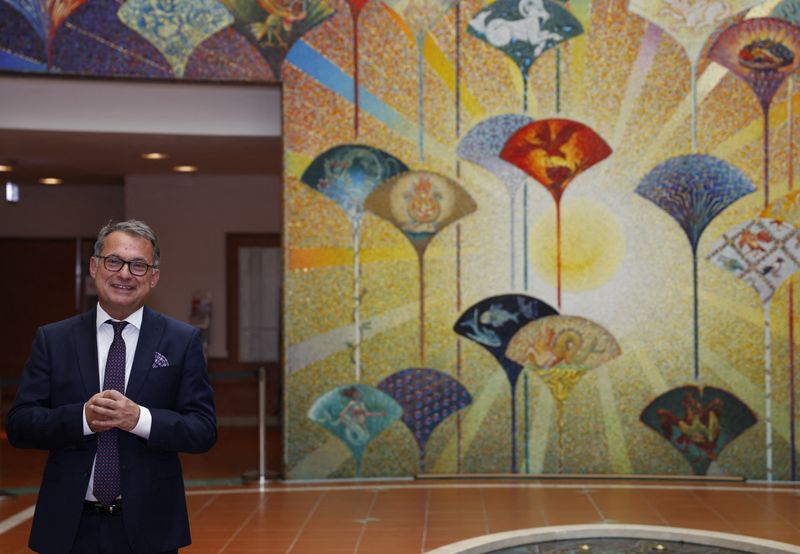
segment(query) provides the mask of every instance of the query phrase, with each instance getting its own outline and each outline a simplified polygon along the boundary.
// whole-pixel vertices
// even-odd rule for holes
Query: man
[[[178,452],[206,453],[217,439],[214,406],[199,330],[143,306],[147,296],[160,280],[159,247],[154,231],[140,221],[130,220],[106,225],[99,231],[89,269],[97,290],[98,305],[89,312],[39,328],[14,402],[7,416],[7,435],[12,446],[50,450],[34,514],[29,547],[43,553],[133,552],[138,553],[175,552],[190,541],[184,486]]]

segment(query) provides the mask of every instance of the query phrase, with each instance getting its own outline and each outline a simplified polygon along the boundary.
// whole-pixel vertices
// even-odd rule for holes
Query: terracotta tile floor
[[[255,429],[221,429],[219,443],[208,455],[183,457],[193,540],[186,553],[348,553],[404,554],[421,552],[471,537],[519,529],[568,524],[621,523],[681,527],[747,535],[800,545],[800,485],[726,482],[595,480],[445,480],[373,481],[305,484],[271,482],[262,490],[254,484],[241,484],[241,474],[257,467],[257,437]],[[28,552],[26,545],[30,524],[30,515],[45,456],[42,452],[12,449],[3,438],[0,442],[0,487],[17,495],[0,500],[0,551],[4,553]],[[280,461],[278,435],[270,435],[268,469],[278,469]]]

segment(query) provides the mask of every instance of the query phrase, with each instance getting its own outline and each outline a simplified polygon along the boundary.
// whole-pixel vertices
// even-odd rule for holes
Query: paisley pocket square
[[[165,367],[169,365],[169,361],[165,356],[158,352],[156,352],[154,358],[152,368],[156,368]]]

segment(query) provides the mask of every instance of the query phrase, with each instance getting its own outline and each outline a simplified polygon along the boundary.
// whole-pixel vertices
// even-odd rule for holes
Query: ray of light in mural
[[[764,207],[769,203],[769,107],[776,92],[787,76],[797,68],[800,63],[800,28],[786,20],[775,18],[754,18],[732,25],[722,32],[709,50],[709,56],[746,82],[752,89],[759,101],[763,114],[763,173]]]
[[[424,69],[423,44],[429,31],[439,18],[449,11],[458,0],[383,0],[383,4],[395,17],[399,24],[404,25],[413,37],[417,48],[418,58],[418,137],[419,159],[423,161],[424,155]]]
[[[516,290],[516,264],[515,217],[516,207],[515,198],[520,187],[524,186],[527,176],[524,171],[499,156],[508,139],[518,130],[534,120],[526,115],[506,114],[485,119],[472,128],[459,143],[457,150],[459,156],[487,170],[505,186],[509,196],[510,204],[509,220],[510,230],[510,267],[511,289]],[[523,272],[524,286],[527,291],[528,284],[528,235],[523,233]],[[527,209],[522,216],[527,219]]]
[[[561,199],[569,184],[581,173],[608,157],[612,152],[611,148],[593,129],[579,122],[567,119],[545,119],[528,124],[517,131],[510,137],[500,153],[501,158],[526,172],[548,190],[555,202],[556,210],[556,235],[557,305],[561,310],[561,267],[562,263],[561,244],[561,224],[560,219]]]
[[[352,226],[353,232],[353,272],[354,276],[353,303],[354,334],[353,355],[356,382],[360,381],[361,369],[361,351],[362,333],[360,315],[361,294],[360,289],[360,226],[364,211],[364,201],[372,191],[386,180],[408,170],[407,166],[397,158],[379,149],[364,145],[346,144],[333,147],[317,157],[306,169],[301,178],[302,182],[334,201],[344,210]]]
[[[698,245],[703,232],[715,217],[738,199],[757,189],[743,172],[726,161],[712,156],[700,154],[673,157],[661,163],[646,174],[634,191],[668,213],[681,227],[688,238],[692,253],[694,354],[694,380],[699,379],[699,334],[698,311],[697,254]]]
[[[64,21],[76,10],[86,2],[86,0],[4,0],[25,17],[37,34],[44,42],[46,46],[46,55],[48,72],[51,68],[53,57],[53,42],[56,33]]]
[[[521,366],[531,370],[541,378],[556,401],[558,413],[557,420],[558,432],[559,472],[563,471],[566,452],[563,440],[565,421],[565,403],[573,389],[587,372],[597,368],[621,354],[621,350],[614,336],[596,322],[577,316],[550,315],[528,323],[517,331],[507,345],[506,356]]]
[[[361,463],[364,452],[372,440],[403,415],[403,409],[393,398],[377,388],[357,383],[336,387],[316,399],[308,413],[308,418],[320,425],[344,443],[353,455],[356,467],[356,477],[361,477]]]
[[[756,416],[748,406],[733,394],[719,388],[708,386],[687,385],[669,390],[656,398],[641,412],[640,421],[658,433],[682,454],[690,464],[695,475],[706,475],[711,464],[717,460],[722,450],[731,442],[757,422]]]
[[[771,339],[770,308],[773,295],[785,280],[800,268],[800,229],[788,223],[766,218],[755,218],[736,225],[724,233],[722,237],[715,243],[707,257],[708,260],[752,286],[756,291],[761,301],[764,312],[765,419],[766,477],[770,482],[773,478],[772,400]]]
[[[530,322],[542,317],[558,314],[555,308],[536,298],[520,294],[509,294],[485,298],[464,311],[454,325],[454,332],[476,343],[491,353],[499,363],[508,378],[510,389],[511,427],[510,432],[511,454],[511,473],[517,472],[516,394],[515,390],[523,365],[507,356],[507,346],[518,330]]]
[[[509,56],[519,68],[523,82],[523,111],[528,111],[528,84],[530,68],[543,53],[560,43],[583,33],[583,26],[566,7],[554,0],[497,0],[478,12],[471,21],[468,27],[468,32]]]
[[[411,243],[417,253],[419,272],[419,316],[420,320],[419,343],[420,365],[425,366],[425,301],[424,254],[427,247],[439,231],[450,224],[475,211],[477,206],[472,198],[461,185],[450,178],[434,172],[424,171],[409,171],[391,178],[378,187],[370,194],[365,203],[366,209],[391,223],[400,230]]]
[[[795,406],[795,353],[794,300],[794,286],[795,276],[790,276],[788,286],[788,322],[789,344],[789,390],[790,406],[789,410],[790,422],[790,474],[792,480],[796,480],[796,447],[795,443],[796,429]],[[761,217],[769,218],[789,223],[800,229],[800,191],[793,191],[774,201],[761,213]],[[790,153],[789,163],[792,164],[792,140],[790,136]],[[790,135],[792,123],[791,112],[789,112],[788,123],[790,127]],[[792,190],[791,181],[792,171],[789,171],[789,189]]]
[[[162,2],[155,0],[127,0],[117,12],[118,19],[149,42],[166,58],[176,76],[182,77],[189,59],[197,46],[211,36],[233,23],[234,19],[228,10],[219,3],[209,3],[204,0],[184,0],[180,2]]]
[[[334,10],[326,0],[305,0],[301,2],[282,0],[219,0],[234,16],[234,28],[256,47],[267,62],[276,78],[280,78],[282,65],[287,53],[294,43],[310,30],[328,19],[334,14]]]
[[[472,403],[472,397],[463,385],[446,373],[430,368],[408,368],[392,374],[378,383],[377,387],[395,400],[403,409],[402,420],[412,434],[419,449],[419,471],[425,473],[425,450],[428,440],[438,426],[450,416]]]
[[[677,2],[673,0],[631,0],[628,7],[629,10],[663,29],[673,37],[684,50],[690,62],[691,73],[692,123],[691,130],[692,152],[697,152],[697,68],[703,48],[710,35],[723,23],[739,12],[743,11],[761,3],[764,0],[700,0],[692,2]]]

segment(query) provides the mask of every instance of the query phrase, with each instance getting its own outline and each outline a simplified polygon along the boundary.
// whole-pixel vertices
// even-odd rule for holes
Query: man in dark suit
[[[49,450],[32,525],[29,547],[43,553],[133,552],[138,553],[174,552],[191,542],[179,452],[203,453],[209,450],[217,439],[214,404],[199,330],[143,306],[146,296],[159,282],[159,246],[154,232],[141,221],[130,220],[106,225],[100,230],[89,267],[98,293],[98,306],[87,313],[39,328],[14,402],[7,416],[7,434],[12,446]]]

